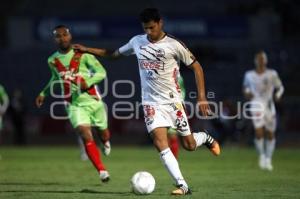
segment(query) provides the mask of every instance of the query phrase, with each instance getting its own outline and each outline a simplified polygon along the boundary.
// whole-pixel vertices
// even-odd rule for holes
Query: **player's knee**
[[[255,135],[256,139],[260,139],[264,137],[264,133],[263,129],[256,129]]]
[[[108,141],[110,138],[110,133],[109,129],[105,129],[100,131],[101,136],[101,140],[104,141]]]
[[[93,141],[93,137],[92,133],[89,129],[85,128],[82,128],[81,127],[77,128],[77,129],[84,142],[86,142]]]
[[[156,139],[154,140],[153,141],[154,146],[158,149],[156,150],[159,150],[160,151],[168,147],[168,142],[169,141],[160,139]]]
[[[271,132],[267,132],[267,139],[271,140],[274,139],[274,134]]]

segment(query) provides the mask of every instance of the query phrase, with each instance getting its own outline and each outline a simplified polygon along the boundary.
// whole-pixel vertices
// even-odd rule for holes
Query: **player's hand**
[[[84,53],[87,52],[88,52],[88,48],[87,47],[80,44],[73,44],[72,46],[74,50],[76,50]]]
[[[245,88],[244,91],[244,95],[247,101],[248,100],[252,100],[253,96],[254,97],[250,89],[249,88]]]
[[[281,100],[281,98],[275,95],[274,97],[274,101],[277,103],[279,103]]]
[[[89,88],[88,87],[84,79],[81,75],[77,74],[73,77],[75,78],[72,80],[72,84],[73,83],[78,86],[79,86],[81,90],[85,90]]]
[[[208,116],[212,114],[210,107],[206,98],[201,98],[203,99],[199,99],[197,103],[197,106],[198,104],[200,110],[203,115],[204,116]]]
[[[36,98],[35,102],[37,107],[39,108],[43,105],[45,98],[45,96],[40,95]]]

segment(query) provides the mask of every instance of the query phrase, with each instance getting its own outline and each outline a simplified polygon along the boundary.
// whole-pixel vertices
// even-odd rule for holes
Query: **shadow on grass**
[[[0,191],[0,193],[69,193],[78,193],[95,194],[111,194],[127,196],[125,195],[131,195],[132,193],[128,191],[129,192],[123,192],[105,191],[99,191],[87,189],[84,189],[80,191],[73,191],[55,190],[14,190]]]
[[[100,191],[89,189],[75,190],[77,191],[67,190],[52,190],[55,188],[50,188],[53,184],[53,186],[62,185],[67,186],[65,185],[72,186],[73,184],[60,183],[56,182],[46,182],[42,183],[22,182],[0,182],[0,185],[25,186],[43,185],[48,186],[49,190],[29,190],[28,188],[25,190],[0,190],[0,193],[74,193],[93,194],[112,194],[121,195],[123,196],[132,194],[131,192],[127,191],[121,192],[115,191],[117,192],[111,191]],[[97,186],[95,185],[89,185],[92,186]],[[100,184],[96,185],[99,186],[99,185]]]
[[[23,182],[0,182],[0,185],[63,185],[62,183],[52,182],[39,183]],[[66,185],[65,183],[64,185]]]

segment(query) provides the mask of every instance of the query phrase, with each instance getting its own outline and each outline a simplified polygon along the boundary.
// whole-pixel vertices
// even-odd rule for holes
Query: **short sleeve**
[[[120,54],[127,56],[135,54],[134,52],[133,43],[133,39],[131,39],[128,43],[120,47],[118,50]]]
[[[243,85],[244,87],[249,88],[250,86],[249,78],[249,74],[247,71],[244,76]]]
[[[184,44],[179,42],[179,41],[176,42],[178,57],[186,66],[190,66],[192,64],[196,61],[196,59],[192,53],[190,51]]]

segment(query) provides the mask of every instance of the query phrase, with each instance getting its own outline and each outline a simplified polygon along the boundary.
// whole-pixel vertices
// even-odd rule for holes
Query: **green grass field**
[[[95,199],[100,198],[111,199],[158,198],[162,199],[177,197],[168,195],[173,188],[172,182],[166,171],[160,162],[158,155],[153,148],[125,148],[117,147],[113,148],[111,156],[103,158],[111,174],[111,181],[107,184],[101,184],[97,174],[89,161],[84,162],[79,159],[79,150],[74,147],[52,147],[30,148],[12,148],[0,147],[0,153],[2,157],[0,161],[0,199],[20,198],[29,199],[66,198]],[[221,157],[213,157],[206,148],[202,148],[192,153],[181,150],[180,157],[181,168],[185,177],[191,186],[193,194],[184,198],[229,198],[248,199],[273,198],[300,198],[300,149],[277,149],[274,159],[274,172],[260,171],[257,166],[256,155],[254,149],[236,148],[225,148]],[[130,192],[130,178],[138,170],[146,170],[153,174],[156,180],[156,189],[150,196],[137,196]]]

